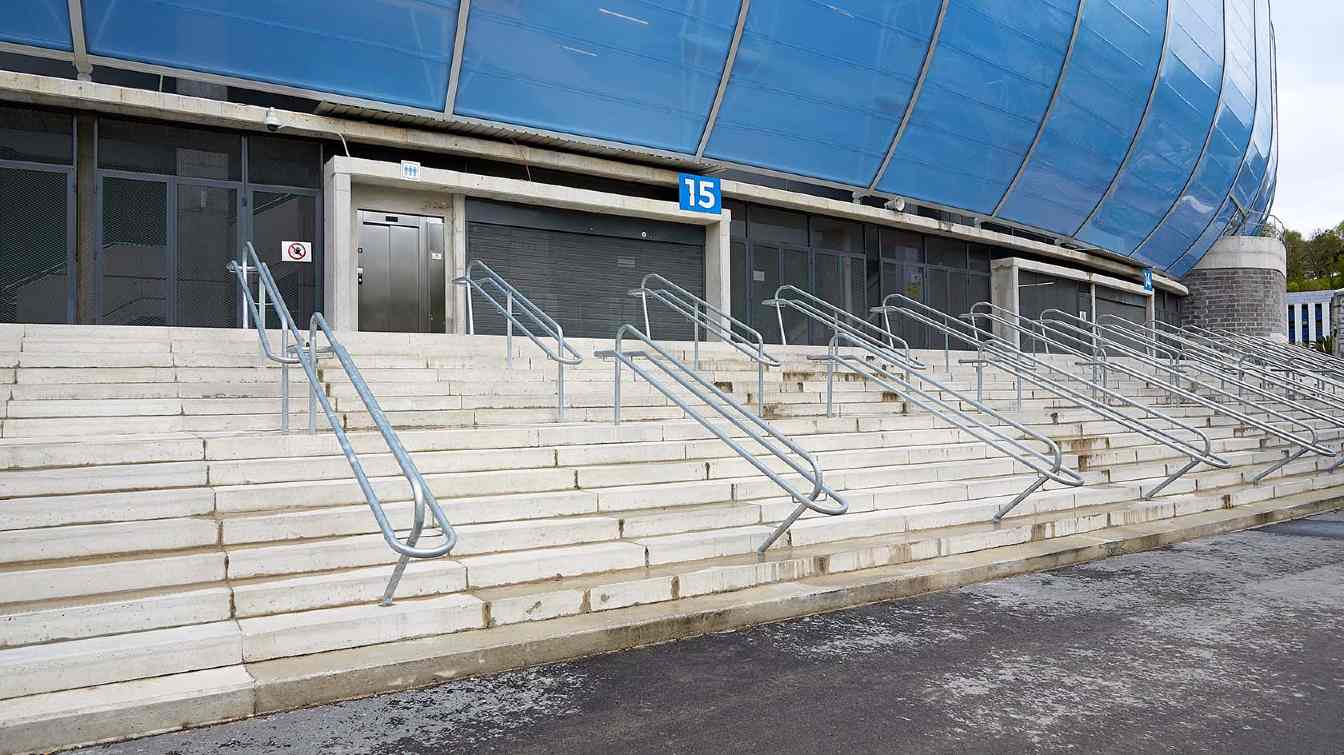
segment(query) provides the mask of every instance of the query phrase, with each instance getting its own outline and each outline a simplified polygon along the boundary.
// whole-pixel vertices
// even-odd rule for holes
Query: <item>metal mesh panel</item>
[[[184,184],[179,184],[177,191],[176,317],[174,324],[193,327],[234,327],[238,325],[237,279],[227,269],[228,262],[236,257],[238,244],[237,190]]]
[[[318,301],[318,279],[323,265],[323,251],[317,243],[317,198],[309,195],[256,191],[252,192],[253,240],[260,259],[268,264],[295,321],[302,327],[306,328],[314,311],[320,308]],[[314,262],[309,263],[281,262],[281,247],[283,241],[312,241]]]
[[[67,225],[68,189],[66,173],[0,167],[0,228],[0,323],[66,323],[69,288],[68,267],[69,242]]]
[[[103,181],[102,239],[100,266],[100,322],[106,324],[147,325],[167,325],[167,309],[168,195],[166,182],[108,178]]]

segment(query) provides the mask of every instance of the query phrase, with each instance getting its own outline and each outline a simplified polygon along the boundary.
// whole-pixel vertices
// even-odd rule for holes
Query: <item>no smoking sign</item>
[[[312,261],[312,243],[301,241],[282,241],[282,247],[281,260],[286,262],[309,263]]]

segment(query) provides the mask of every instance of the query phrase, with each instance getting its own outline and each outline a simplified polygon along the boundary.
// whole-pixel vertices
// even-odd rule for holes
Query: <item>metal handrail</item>
[[[1159,321],[1149,321],[1143,326],[1155,337],[1179,344],[1184,359],[1201,361],[1226,369],[1234,370],[1242,379],[1248,373],[1264,384],[1273,385],[1288,392],[1288,400],[1296,400],[1296,393],[1302,393],[1315,401],[1344,413],[1344,398],[1324,388],[1326,384],[1344,388],[1344,384],[1316,375],[1318,385],[1314,387],[1294,377],[1300,370],[1281,361],[1236,349],[1226,342],[1217,339],[1217,333],[1206,336],[1200,334],[1201,329],[1190,326],[1181,329]],[[1325,416],[1321,417],[1343,428],[1340,420]],[[1236,364],[1229,364],[1229,356],[1237,356]]]
[[[1114,414],[1110,418],[1146,437],[1176,450],[1188,458],[1189,462],[1171,474],[1143,498],[1150,499],[1163,489],[1201,463],[1220,469],[1231,468],[1231,463],[1213,452],[1211,439],[1199,429],[1150,406],[1140,404],[1131,398],[1102,385],[1098,392],[1112,400],[1137,409],[1154,418],[1170,424],[1196,437],[1201,443],[1202,449],[1164,429],[1141,422],[1142,418],[1130,417],[1114,410],[1100,402],[1093,405],[1092,410],[1104,409]],[[1039,326],[1037,322],[989,302],[980,302],[973,306],[972,311],[965,316],[974,323],[980,318],[1052,343],[1064,353],[1084,359],[1078,366],[1095,366],[1097,362],[1089,361],[1089,355],[1071,346],[1051,338],[1042,327],[1038,333],[1029,330],[1020,323],[1024,321]],[[1073,380],[1098,389],[1096,385],[1077,375],[1042,360],[1036,360]],[[1115,365],[1128,375],[1133,373],[1122,365]],[[1140,379],[1148,378],[1140,373]],[[991,332],[992,328],[982,330]]]
[[[613,424],[619,424],[621,411],[621,370],[623,364],[677,405],[689,416],[725,443],[741,457],[783,489],[798,504],[795,509],[756,550],[762,554],[808,509],[827,515],[839,515],[848,511],[849,503],[824,483],[822,469],[814,457],[761,418],[733,399],[689,366],[662,348],[628,322],[617,330],[613,349],[594,352],[598,358],[612,358],[614,363],[614,395]],[[724,430],[690,405],[674,390],[657,381],[652,373],[635,360],[643,356],[667,377],[674,381],[811,484],[812,492],[805,494],[736,441]],[[624,351],[624,339],[628,336],[639,341],[653,353]]]
[[[792,285],[787,284],[779,287],[773,298],[765,300],[761,304],[776,308],[782,343],[786,343],[787,338],[783,322],[783,307],[789,307],[818,323],[832,329],[833,333],[845,333],[858,340],[883,351],[884,355],[905,364],[907,369],[922,370],[927,368],[926,364],[913,356],[908,342],[862,318]],[[783,298],[786,293],[796,298]],[[902,351],[895,351],[898,343]]]
[[[888,353],[846,333],[838,332],[831,338],[826,359],[828,364],[827,379],[827,415],[831,416],[835,365],[840,365],[911,401],[940,419],[972,435],[1033,470],[1040,476],[1011,501],[999,507],[992,518],[997,522],[1049,480],[1072,487],[1085,485],[1085,480],[1073,470],[1064,468],[1062,452],[1053,440],[1003,415],[979,401],[966,396],[921,372],[913,372],[917,379],[957,398],[1045,446],[1049,455],[1027,445],[1022,439],[1013,436],[914,384],[911,377],[902,377],[882,364]],[[876,358],[876,362],[839,352],[842,341]]]
[[[1168,364],[1119,342],[1108,335],[1112,326],[1088,321],[1058,309],[1048,309],[1041,313],[1041,321],[1057,321],[1059,326],[1075,331],[1090,332],[1092,337],[1106,342],[1113,352],[1153,369],[1145,381],[1173,396],[1211,409],[1215,413],[1231,418],[1300,447],[1296,454],[1289,452],[1282,461],[1264,470],[1251,481],[1257,482],[1309,452],[1334,458],[1337,452],[1320,444],[1317,430],[1306,422],[1278,411],[1267,405],[1256,405],[1267,414],[1289,424],[1303,428],[1307,432],[1305,436],[1287,431],[1200,394],[1196,391],[1200,389],[1233,402],[1250,403],[1244,399],[1244,391],[1248,390],[1262,398],[1273,398],[1272,394],[1243,381],[1232,380],[1244,389],[1242,395],[1235,394],[1223,388],[1192,377],[1179,367]],[[1190,369],[1225,380],[1229,378],[1204,365],[1187,365]],[[1179,385],[1182,378],[1197,389],[1188,390]],[[1171,381],[1160,379],[1160,373],[1170,377]]]
[[[766,367],[779,368],[783,363],[765,352],[765,343],[762,334],[750,326],[658,274],[650,273],[642,277],[640,287],[629,291],[629,295],[641,298],[646,336],[653,337],[648,308],[648,300],[650,296],[663,303],[692,322],[694,326],[694,368],[700,370],[700,331],[703,326],[706,333],[716,335],[736,350],[754,361],[757,366],[757,410],[760,414],[764,409],[764,372]],[[739,330],[755,337],[754,341],[744,337]],[[659,288],[650,288],[650,282],[656,283]]]
[[[269,295],[281,324],[281,354],[274,353],[264,326],[263,309],[252,295],[247,278],[247,268],[231,261],[227,267],[237,277],[264,353],[269,359],[282,365],[282,412],[284,429],[288,430],[288,366],[295,363],[303,369],[309,384],[309,432],[316,432],[315,406],[320,405],[351,468],[386,542],[400,557],[382,597],[381,605],[389,605],[410,558],[424,559],[444,556],[456,545],[457,535],[431,489],[403,446],[347,350],[336,338],[322,314],[318,311],[312,314],[306,348],[302,334],[295,323],[267,265],[260,261],[250,241],[246,246],[245,262],[251,261],[258,276],[260,289]],[[326,393],[319,390],[320,381],[317,369],[317,334],[323,335],[385,441],[411,488],[414,510],[413,526],[404,543],[399,539]],[[443,539],[442,543],[433,547],[416,547],[426,523],[425,508],[430,511]],[[292,347],[287,341],[291,336],[295,342]]]
[[[893,311],[920,322],[977,347],[981,363],[997,367],[1014,375],[1017,380],[1019,411],[1021,407],[1021,385],[1024,380],[1059,397],[1074,401],[1082,409],[1124,426],[1130,430],[1169,447],[1190,458],[1191,462],[1142,495],[1142,500],[1150,500],[1178,478],[1202,461],[1218,468],[1227,468],[1231,464],[1212,454],[1212,442],[1203,432],[1188,424],[1136,401],[1103,385],[1098,385],[1060,366],[1027,352],[989,329],[981,329],[971,320],[956,318],[900,294],[890,294],[883,302],[884,317]],[[1162,428],[1152,426],[1109,405],[1107,400],[1136,409],[1203,439],[1204,451]],[[1093,397],[1068,385],[1065,380],[1079,383],[1091,389]],[[983,378],[981,364],[977,364],[977,392],[978,396]],[[902,303],[902,307],[892,307],[889,303],[893,299]],[[1005,320],[1004,325],[1011,328],[1020,326]],[[994,358],[987,357],[985,351],[993,351]],[[1051,373],[1062,379],[1051,379]]]
[[[1335,376],[1344,375],[1344,361],[1334,356],[1304,346],[1279,343],[1264,338],[1222,329],[1215,332],[1224,337],[1232,339],[1248,350],[1256,350],[1265,351],[1278,356],[1291,363],[1301,363]]]
[[[514,326],[518,327],[547,357],[558,364],[557,401],[557,418],[563,421],[565,414],[565,367],[581,364],[583,357],[564,337],[562,327],[552,318],[481,260],[474,260],[469,264],[465,273],[454,280],[455,284],[463,286],[466,290],[466,304],[468,319],[468,334],[475,336],[472,290],[478,292],[506,318],[506,359],[509,370],[513,365],[512,339]],[[545,338],[555,338],[555,349],[550,348],[515,314],[515,304],[523,315],[528,317]],[[486,290],[487,284],[506,300],[503,304]],[[473,272],[481,272],[482,278],[473,277]]]

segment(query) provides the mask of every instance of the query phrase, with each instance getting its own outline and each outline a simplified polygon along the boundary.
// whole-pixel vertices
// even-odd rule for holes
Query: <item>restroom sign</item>
[[[286,262],[309,263],[312,261],[312,243],[303,241],[283,241],[281,259]]]
[[[1153,272],[1152,268],[1144,268],[1142,272],[1143,290],[1146,292],[1153,292]]]

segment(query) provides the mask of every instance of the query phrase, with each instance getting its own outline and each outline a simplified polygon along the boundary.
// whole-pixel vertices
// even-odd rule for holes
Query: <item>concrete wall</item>
[[[1286,250],[1281,241],[1271,238],[1238,236],[1221,239],[1182,281],[1191,292],[1182,304],[1182,324],[1217,329],[1231,329],[1286,342]]]

